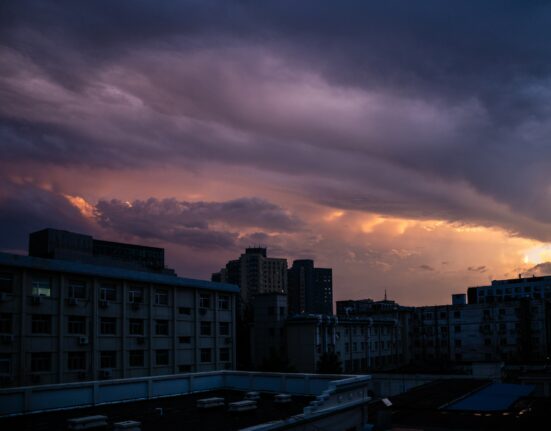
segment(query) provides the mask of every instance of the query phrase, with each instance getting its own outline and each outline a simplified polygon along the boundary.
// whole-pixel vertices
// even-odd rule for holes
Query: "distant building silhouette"
[[[295,260],[292,266],[288,271],[288,291],[289,313],[294,314],[303,313],[333,315],[333,297],[332,268],[315,268],[313,260],[306,259],[304,260]]]

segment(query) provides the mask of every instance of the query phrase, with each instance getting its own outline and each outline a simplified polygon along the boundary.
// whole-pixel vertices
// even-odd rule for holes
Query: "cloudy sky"
[[[184,276],[206,278],[249,245],[266,245],[271,257],[314,258],[318,266],[333,267],[335,299],[382,297],[386,288],[390,298],[409,305],[449,303],[449,294],[499,278],[549,271],[551,255],[551,8],[545,1],[299,1],[42,1],[9,0],[0,2],[0,250],[25,254],[28,233],[47,226],[89,233],[97,237],[166,247],[168,264]]]

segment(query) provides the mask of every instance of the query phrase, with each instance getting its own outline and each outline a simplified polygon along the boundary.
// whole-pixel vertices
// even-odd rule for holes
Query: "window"
[[[114,283],[102,283],[99,290],[100,296],[100,300],[105,301],[116,301],[117,297],[117,292],[116,287]]]
[[[37,296],[42,296],[51,297],[51,279],[48,277],[35,277],[32,281],[32,295]]]
[[[486,338],[484,342],[484,343],[486,346],[490,346],[492,343],[491,344],[491,340],[490,338]]]
[[[129,351],[129,366],[132,367],[143,367],[144,365],[144,351],[142,350],[133,350]]]
[[[164,289],[155,289],[155,304],[158,305],[168,305],[169,303],[169,295],[168,290]]]
[[[199,307],[202,308],[206,308],[206,309],[210,308],[210,304],[211,298],[210,294],[200,294],[199,303]]]
[[[156,365],[159,366],[164,366],[169,365],[169,351],[167,350],[156,350]]]
[[[12,333],[12,314],[8,313],[0,313],[0,333],[8,334]]]
[[[82,299],[86,299],[86,282],[79,280],[69,280],[67,287],[67,297],[69,298]]]
[[[461,332],[461,326],[459,325],[455,325],[454,329],[456,333]]]
[[[275,334],[275,329],[272,327],[270,327],[268,331],[270,336],[274,336]]]
[[[229,362],[230,360],[230,355],[229,348],[220,348],[219,353],[219,360],[222,362]]]
[[[31,372],[46,372],[51,370],[51,352],[32,352],[31,355]]]
[[[117,331],[116,330],[116,318],[106,317],[101,317],[100,320],[100,333],[103,335],[116,335]]]
[[[200,354],[201,362],[211,362],[212,353],[210,348],[203,348],[201,349],[200,350]]]
[[[51,334],[51,315],[32,315],[31,330],[33,334]]]
[[[0,374],[10,374],[11,372],[11,354],[2,353],[1,355],[0,353]]]
[[[156,320],[155,331],[156,335],[169,335],[169,321],[167,320]]]
[[[116,368],[117,364],[116,366],[117,352],[115,351],[101,351],[100,354],[100,368]]]
[[[229,296],[225,295],[219,295],[218,300],[218,305],[219,309],[224,310],[228,310],[230,307],[230,300]]]
[[[201,321],[200,326],[200,335],[205,336],[210,336],[211,334],[211,322],[209,321]]]
[[[280,308],[279,306],[279,313],[280,317],[284,317],[285,315],[285,307],[281,306]]]
[[[276,315],[275,314],[275,307],[273,306],[269,306],[267,310],[267,314],[270,316]]]
[[[455,311],[454,314],[454,318],[456,318],[456,319],[461,317],[461,312],[459,311]]]
[[[86,318],[83,316],[69,316],[67,317],[68,323],[67,330],[69,334],[86,334]]]
[[[13,274],[5,272],[0,272],[0,292],[11,293],[13,290]]]
[[[85,370],[86,368],[86,352],[68,352],[68,357],[67,368],[70,370]]]
[[[144,335],[144,321],[141,319],[130,319],[129,322],[129,334],[132,335]]]
[[[189,336],[180,336],[179,339],[179,343],[184,344],[190,344],[191,342],[191,337]]]
[[[223,336],[227,336],[230,335],[230,322],[219,322],[219,335]]]
[[[128,302],[131,303],[142,303],[144,302],[143,293],[143,289],[139,286],[130,286],[128,292]]]
[[[187,315],[191,315],[191,308],[189,307],[179,307],[178,310],[179,314]]]
[[[461,347],[462,343],[460,339],[456,339],[455,342],[455,347]]]

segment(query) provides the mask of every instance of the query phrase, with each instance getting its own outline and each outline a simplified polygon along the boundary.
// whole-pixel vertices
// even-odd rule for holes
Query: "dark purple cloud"
[[[154,201],[143,195],[130,207],[111,198],[126,199],[126,195],[95,195],[101,225],[137,237],[235,250],[250,241],[271,243],[278,254],[295,247],[297,255],[308,257],[323,245],[328,256],[340,253],[353,263],[372,263],[388,270],[388,258],[381,245],[373,256],[370,245],[355,244],[336,251],[324,238],[293,242],[281,232],[300,233],[304,225],[284,209],[303,203],[412,219],[444,219],[457,226],[473,224],[504,229],[516,236],[551,241],[551,144],[551,43],[551,7],[547,1],[464,2],[352,1],[342,5],[324,1],[222,2],[218,1],[160,2],[147,1],[91,2],[19,0],[0,3],[0,179],[23,173],[46,179],[51,170],[116,171],[122,178],[128,169],[149,171],[142,182],[156,182],[151,172],[167,169],[192,171],[207,181],[228,171],[243,173],[241,180],[255,191],[234,193],[227,199],[202,195],[203,203],[168,199],[161,181]],[[34,211],[23,202],[32,195],[5,198],[12,222],[22,212],[39,220],[32,226],[48,222],[41,211]],[[79,229],[80,222],[64,209],[57,219]],[[480,264],[466,261],[459,270],[475,276]],[[262,196],[271,200],[277,190],[279,201],[237,200],[234,196]],[[70,174],[72,193],[78,193],[78,177]],[[407,268],[436,262],[421,257]],[[37,202],[44,201],[46,190],[36,188]]]
[[[34,184],[15,184],[9,181],[0,180],[0,227],[1,249],[6,250],[18,250],[24,253],[27,249],[28,234],[47,227],[88,233],[94,228],[67,199],[57,193],[41,188]]]
[[[123,234],[175,243],[188,247],[203,248],[227,248],[236,249],[240,228],[253,229],[264,229],[270,232],[282,231],[287,232],[296,231],[303,226],[303,222],[282,208],[267,201],[256,198],[244,198],[223,202],[189,202],[172,199],[161,199],[151,198],[144,201],[137,200],[131,203],[115,200],[98,202],[96,206],[96,220],[101,226]],[[261,232],[257,232],[246,239],[252,241],[267,240],[267,235]]]

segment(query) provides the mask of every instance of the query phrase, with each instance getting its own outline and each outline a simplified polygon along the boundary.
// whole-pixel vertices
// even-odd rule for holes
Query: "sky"
[[[266,246],[270,257],[313,258],[317,266],[332,267],[335,300],[388,297],[406,305],[449,304],[451,295],[496,279],[551,273],[551,3],[542,1],[342,1],[102,1],[89,2],[8,0],[0,2],[0,251],[26,254],[28,233],[47,227],[86,233],[98,238],[165,247],[167,263],[182,276],[206,279],[249,246]]]

